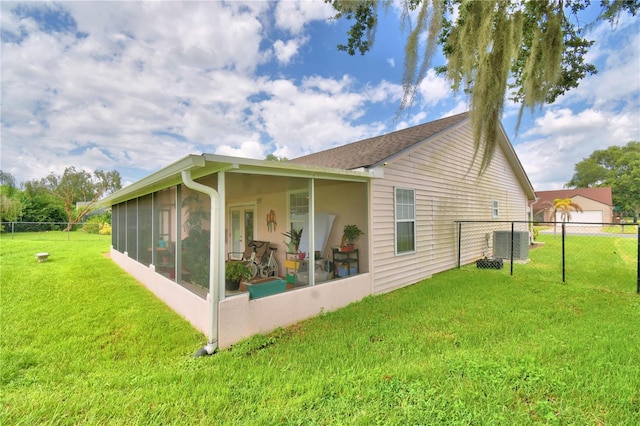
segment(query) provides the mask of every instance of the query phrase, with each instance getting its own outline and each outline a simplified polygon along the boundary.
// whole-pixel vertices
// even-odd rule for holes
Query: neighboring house
[[[612,191],[611,187],[601,187],[597,188],[579,188],[562,190],[536,191],[537,200],[531,204],[535,220],[539,222],[555,222],[553,215],[553,202],[557,199],[564,199],[568,198],[581,207],[582,212],[571,211],[571,219],[567,222],[595,223],[599,224],[606,223],[613,223],[613,210]],[[560,212],[556,221],[561,222]]]
[[[454,220],[527,221],[528,204],[535,193],[502,127],[500,127],[497,148],[491,164],[481,176],[478,172],[480,160],[475,161],[471,124],[467,112],[285,162],[264,161],[205,154],[189,156],[109,196],[103,203],[112,206],[113,225],[112,259],[208,336],[211,346],[224,348],[255,333],[264,333],[359,300],[368,295],[383,293],[404,287],[456,266],[457,230]],[[229,252],[242,252],[249,240],[267,241],[278,249],[275,253],[281,277],[295,276],[298,282],[289,282],[284,293],[252,300],[246,291],[225,291],[223,265]],[[286,251],[284,231],[302,228],[308,260],[311,246],[315,248],[314,274],[308,273],[309,261],[294,261]],[[356,243],[357,252],[338,255],[335,249],[341,243],[343,227],[354,223],[365,232]],[[478,248],[461,260],[466,264],[482,256],[486,242],[484,233],[468,243]],[[196,253],[193,242],[206,235],[205,255],[204,271],[192,262]]]

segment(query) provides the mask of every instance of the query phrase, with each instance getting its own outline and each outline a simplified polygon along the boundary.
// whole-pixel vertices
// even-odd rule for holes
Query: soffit
[[[285,162],[278,162],[208,154],[189,155],[166,167],[110,195],[101,201],[98,205],[110,205],[158,191],[182,183],[181,172],[190,170],[192,179],[197,179],[220,172],[273,176],[338,180],[343,181],[366,182],[373,176],[371,172],[335,169],[324,167],[302,165]]]

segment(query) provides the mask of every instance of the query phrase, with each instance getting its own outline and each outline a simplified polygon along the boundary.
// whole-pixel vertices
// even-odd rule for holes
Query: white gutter
[[[219,233],[218,218],[220,214],[219,208],[220,200],[218,192],[209,186],[203,185],[192,180],[191,175],[191,170],[182,170],[181,175],[185,186],[193,190],[209,195],[211,202],[211,215],[210,222],[211,226],[210,239],[209,289],[210,313],[210,321],[209,340],[206,346],[201,349],[193,356],[210,355],[216,352],[218,347],[218,321],[219,283],[218,274],[220,262],[219,247],[218,243],[219,239]]]

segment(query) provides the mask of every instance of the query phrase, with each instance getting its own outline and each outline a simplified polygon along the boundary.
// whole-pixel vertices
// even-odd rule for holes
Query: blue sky
[[[451,92],[446,81],[431,71],[420,85],[415,105],[398,118],[404,41],[397,10],[392,7],[382,17],[372,52],[352,57],[336,50],[336,45],[346,40],[347,23],[331,21],[332,8],[318,1],[250,2],[1,2],[1,168],[21,182],[59,172],[72,165],[89,171],[117,169],[127,185],[189,154],[212,153],[262,159],[269,154],[291,158],[461,112],[467,110],[467,98]],[[572,177],[574,165],[594,151],[640,139],[640,19],[624,15],[614,27],[607,23],[592,26],[589,36],[597,41],[587,57],[600,71],[584,80],[580,87],[533,113],[526,112],[519,133],[514,132],[518,105],[509,105],[502,122],[536,190],[558,189]]]

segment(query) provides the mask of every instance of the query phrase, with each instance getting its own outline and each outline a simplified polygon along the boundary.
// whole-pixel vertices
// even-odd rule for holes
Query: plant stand
[[[345,252],[340,249],[333,248],[332,251],[332,258],[334,278],[341,278],[347,276],[355,275],[359,273],[359,250],[355,249],[351,251]]]
[[[305,261],[299,257],[299,253],[291,252],[286,252],[285,269],[285,279],[288,284],[297,285],[297,274],[303,270],[303,266],[305,265]]]

